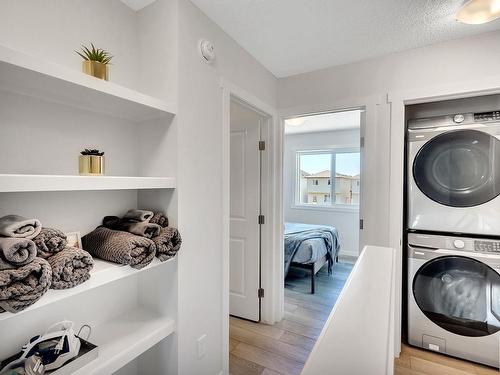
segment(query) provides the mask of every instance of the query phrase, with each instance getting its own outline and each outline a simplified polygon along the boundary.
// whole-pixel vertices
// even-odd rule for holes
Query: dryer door
[[[492,135],[476,130],[457,130],[443,133],[433,138],[423,145],[415,157],[413,165],[413,177],[419,189],[428,197],[434,201],[444,205],[455,207],[472,207],[488,202],[500,194],[500,141]]]
[[[490,335],[500,330],[500,275],[494,270],[482,262],[471,258],[460,256],[443,256],[428,261],[417,271],[413,280],[413,292],[416,303],[426,317],[445,330],[462,336],[477,337]]]

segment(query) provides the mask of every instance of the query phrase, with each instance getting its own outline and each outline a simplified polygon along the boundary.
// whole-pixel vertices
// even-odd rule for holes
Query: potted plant
[[[108,66],[110,62],[113,57],[110,53],[100,48],[96,48],[91,42],[91,47],[89,48],[84,45],[82,45],[81,51],[74,51],[85,60],[82,63],[83,72],[90,75],[100,79],[108,80]]]
[[[104,153],[97,149],[86,149],[82,151],[79,157],[79,173],[82,175],[104,175]]]

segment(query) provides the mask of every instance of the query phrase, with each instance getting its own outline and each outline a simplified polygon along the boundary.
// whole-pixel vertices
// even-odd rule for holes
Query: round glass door
[[[493,269],[481,262],[471,258],[459,256],[444,256],[428,261],[418,270],[413,280],[413,292],[416,303],[426,317],[445,330],[460,335],[472,337],[477,337],[490,335],[500,330],[500,276]]]
[[[500,194],[500,141],[487,133],[475,130],[459,130],[440,134],[429,141],[418,151],[413,164],[413,174],[415,182],[421,191],[431,199],[444,205],[456,207],[469,207],[486,203]]]

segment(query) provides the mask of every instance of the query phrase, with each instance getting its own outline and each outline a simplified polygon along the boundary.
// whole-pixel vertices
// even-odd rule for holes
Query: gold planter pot
[[[79,155],[79,175],[104,175],[104,156],[86,155]]]
[[[101,79],[108,80],[108,65],[100,62],[87,60],[82,61],[82,66],[83,72],[87,74],[95,77]]]

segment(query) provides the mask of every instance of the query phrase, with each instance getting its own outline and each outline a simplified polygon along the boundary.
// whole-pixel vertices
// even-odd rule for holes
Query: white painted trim
[[[362,215],[370,212],[366,209],[369,187],[365,182],[367,174],[367,166],[364,160],[366,156],[366,146],[374,147],[368,143],[372,140],[376,140],[376,136],[367,137],[367,134],[376,134],[378,118],[378,105],[385,100],[385,97],[377,95],[363,97],[343,98],[338,100],[312,104],[279,109],[280,121],[281,148],[283,149],[284,131],[284,120],[288,118],[293,118],[313,114],[332,112],[338,112],[358,109],[363,108],[365,112],[365,121],[362,120],[360,126],[360,136],[365,138],[365,143],[364,147],[359,147],[361,155],[361,187],[360,204],[357,210],[359,213],[359,219],[363,218],[365,222],[365,230],[371,221]],[[283,238],[276,248],[276,257],[278,257],[280,270],[284,268],[283,245]],[[368,245],[365,240],[363,234],[363,230],[359,231],[359,245],[360,249]],[[283,279],[280,291],[280,300],[284,301],[284,281]],[[282,302],[280,310],[281,316],[284,316],[284,303]],[[292,207],[295,209],[310,209],[308,208],[298,208]],[[280,200],[284,200],[281,195]],[[371,214],[376,215],[376,212]],[[282,177],[282,170],[280,175]]]
[[[390,186],[389,215],[389,246],[396,249],[396,292],[395,307],[394,354],[398,357],[401,350],[401,335],[402,329],[401,325],[402,313],[402,258],[403,250],[402,246],[403,222],[403,198],[404,143],[405,129],[405,105],[455,99],[467,97],[496,94],[500,94],[500,75],[479,80],[458,82],[451,85],[445,85],[409,90],[388,92],[387,101],[390,106]]]
[[[290,208],[296,210],[302,210],[325,211],[344,212],[351,213],[359,213],[359,206],[337,205],[332,205],[330,206],[324,205],[302,204],[292,204]]]
[[[262,227],[261,285],[267,293],[261,301],[261,321],[269,324],[273,324],[281,319],[282,315],[278,312],[283,310],[283,301],[277,300],[280,280],[283,272],[274,272],[279,265],[273,249],[280,245],[283,234],[282,195],[282,180],[281,166],[282,154],[280,133],[277,111],[272,107],[245,90],[222,78],[220,84],[223,91],[222,158],[222,214],[222,238],[223,242],[222,255],[223,272],[222,277],[222,312],[223,316],[222,331],[223,374],[229,374],[229,247],[230,225],[230,102],[234,98],[268,118],[267,134],[263,134],[268,144],[265,153],[266,160],[263,178],[265,182],[262,197],[262,211],[266,218],[267,224]]]

